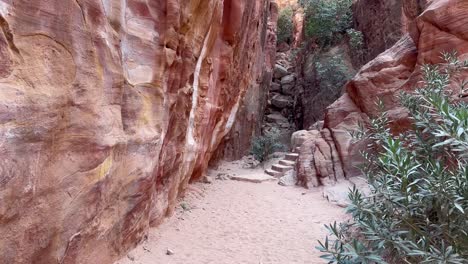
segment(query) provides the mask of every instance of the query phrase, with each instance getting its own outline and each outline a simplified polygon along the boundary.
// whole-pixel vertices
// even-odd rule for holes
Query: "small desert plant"
[[[291,41],[293,37],[294,26],[293,23],[293,15],[294,13],[292,8],[291,7],[287,7],[281,11],[278,18],[277,29],[277,42],[280,43],[285,42],[289,44]]]
[[[276,151],[280,151],[285,149],[284,145],[280,143],[281,134],[279,130],[274,128],[268,132],[261,136],[254,138],[251,143],[251,154],[254,155],[255,159],[261,162],[265,161],[268,156]]]
[[[190,207],[187,203],[183,202],[180,204],[180,208],[181,207],[183,211],[190,211]]]
[[[351,11],[352,0],[301,0],[299,1],[305,11],[305,33],[307,38],[315,38],[317,43],[321,46],[324,47],[332,44],[337,37],[337,33],[345,33],[346,29],[350,28],[352,24],[352,9]]]
[[[454,102],[451,94],[446,88],[460,69],[468,65],[457,61],[456,56],[443,54],[448,63],[442,67],[434,65],[423,66],[424,87],[411,94],[401,94],[401,102],[410,112],[414,126],[407,132],[397,135],[392,134],[389,127],[390,122],[382,103],[378,104],[382,114],[371,120],[367,129],[354,134],[369,142],[369,151],[364,154],[366,161],[362,169],[368,179],[372,194],[365,196],[358,190],[352,189],[349,195],[351,204],[346,211],[352,215],[353,221],[343,224],[332,224],[327,226],[333,238],[328,237],[316,248],[325,253],[324,258],[331,263],[386,263],[390,260],[394,263],[430,263],[459,264],[468,263],[468,107],[466,103]]]

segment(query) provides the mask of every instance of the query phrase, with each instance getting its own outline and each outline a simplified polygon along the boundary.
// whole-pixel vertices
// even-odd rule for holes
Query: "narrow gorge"
[[[362,126],[370,126],[383,110],[389,122],[388,136],[411,131],[415,122],[411,107],[401,104],[401,92],[414,93],[432,75],[422,66],[429,64],[461,68],[445,82],[457,108],[467,103],[468,57],[468,0],[73,0],[0,0],[0,263],[126,264],[173,263],[201,264],[206,263],[329,263],[315,247],[328,233],[323,225],[352,218],[342,208],[349,205],[348,190],[356,187],[367,195],[375,191],[359,167],[367,162],[362,155],[370,140],[357,141],[353,137]],[[468,117],[453,114],[459,122],[456,132],[442,134],[446,137],[456,135],[462,153],[468,150]],[[459,218],[468,217],[468,188],[462,179],[451,207],[462,212]],[[468,245],[456,242],[453,251],[465,261]],[[455,160],[445,167],[466,167],[466,157]],[[355,262],[336,263],[365,263],[357,257]],[[404,263],[384,258],[389,263]],[[467,263],[463,262],[427,262],[432,263]],[[405,263],[422,263],[409,259]],[[468,228],[467,222],[456,222]]]

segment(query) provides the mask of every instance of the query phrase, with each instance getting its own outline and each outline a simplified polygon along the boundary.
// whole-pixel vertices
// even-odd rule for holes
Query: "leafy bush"
[[[348,72],[348,68],[343,64],[343,57],[340,55],[333,55],[335,56],[328,57],[321,59],[315,61],[315,67],[317,75],[317,79],[319,83],[320,90],[329,92],[332,95],[340,94],[342,86],[348,81],[350,77]]]
[[[447,263],[454,264],[467,263],[468,255],[468,107],[466,103],[454,102],[452,94],[445,89],[460,69],[466,67],[468,63],[459,63],[454,56],[446,56],[449,65],[444,68],[435,65],[423,67],[424,87],[411,94],[402,94],[401,99],[403,105],[409,109],[414,125],[413,129],[403,134],[393,135],[389,128],[389,120],[380,103],[382,113],[370,122],[369,128],[354,134],[369,141],[369,150],[364,156],[367,161],[362,170],[367,176],[372,192],[367,198],[359,191],[355,189],[348,194],[352,204],[346,209],[353,217],[351,222],[327,226],[333,238],[328,237],[316,248],[326,253],[323,257],[331,263],[396,263]]]
[[[251,147],[251,153],[257,160],[261,162],[265,161],[268,156],[276,151],[284,150],[285,146],[280,143],[281,134],[279,130],[274,128],[269,131],[265,135],[257,137],[252,140]]]
[[[354,29],[348,29],[346,32],[348,36],[350,48],[352,52],[352,56],[353,58],[358,60],[359,63],[362,63],[364,60],[364,48],[365,50],[364,43],[364,38],[362,32]]]
[[[289,44],[292,40],[293,36],[294,25],[293,24],[293,10],[291,7],[287,7],[280,12],[277,24],[277,42],[280,43],[285,42]]]
[[[305,11],[305,33],[307,38],[315,38],[318,44],[320,44],[322,47],[330,45],[335,39],[337,33],[344,33],[347,29],[351,27],[352,19],[352,9],[351,11],[352,0],[299,0]]]
[[[362,51],[362,50],[364,46],[364,40],[362,32],[354,29],[347,29],[346,32],[349,38],[349,43],[351,47],[354,51]]]

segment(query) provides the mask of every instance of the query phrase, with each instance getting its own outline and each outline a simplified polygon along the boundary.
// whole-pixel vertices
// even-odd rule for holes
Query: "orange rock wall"
[[[143,239],[149,227],[158,224],[172,212],[177,197],[182,194],[189,181],[201,175],[218,144],[232,127],[243,98],[249,88],[258,87],[258,82],[271,65],[271,52],[266,45],[271,10],[276,10],[276,5],[268,0],[153,0],[51,0],[45,1],[1,0],[0,8],[0,263],[111,263]]]

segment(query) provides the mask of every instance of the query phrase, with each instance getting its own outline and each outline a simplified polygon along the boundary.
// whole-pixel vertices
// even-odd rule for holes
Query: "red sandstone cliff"
[[[268,0],[186,0],[151,1],[123,0],[86,1],[80,0],[53,0],[47,1],[1,0],[0,8],[0,263],[110,263],[142,240],[151,224],[156,225],[172,211],[176,199],[184,190],[189,180],[199,177],[205,169],[213,151],[232,127],[243,98],[248,88],[257,89],[271,70],[274,51],[268,25],[272,13],[278,8]]]
[[[381,54],[374,60],[366,64],[347,86],[345,94],[327,109],[323,130],[310,131],[302,135],[304,142],[301,147],[298,168],[298,175],[300,184],[310,187],[358,175],[361,173],[355,167],[361,160],[359,151],[364,147],[352,143],[348,131],[357,128],[358,122],[365,122],[369,116],[375,115],[375,103],[379,98],[384,101],[390,117],[393,121],[393,130],[406,130],[410,124],[405,109],[398,105],[397,94],[401,91],[410,91],[415,89],[420,78],[420,66],[424,64],[435,64],[442,63],[441,52],[456,51],[461,59],[468,59],[468,1],[462,0],[433,0],[422,14],[414,20],[412,16],[415,11],[414,6],[405,6],[405,12],[407,20],[408,32],[393,47]],[[468,72],[465,71],[458,77],[462,80],[468,78]],[[456,95],[462,92],[455,84],[452,89]],[[414,1],[403,1],[408,5]]]

